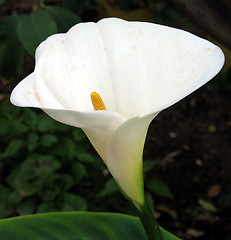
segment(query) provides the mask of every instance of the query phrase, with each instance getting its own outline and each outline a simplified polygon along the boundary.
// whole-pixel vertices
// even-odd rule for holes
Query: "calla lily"
[[[18,106],[40,108],[57,121],[76,127],[82,128],[116,180],[124,194],[137,205],[144,205],[144,198],[142,168],[142,157],[144,144],[148,127],[150,123],[159,112],[180,100],[200,87],[216,75],[222,67],[224,62],[224,56],[220,48],[209,42],[194,35],[184,31],[156,24],[140,22],[129,22],[115,18],[107,18],[95,23],[81,23],[74,26],[65,34],[55,34],[40,44],[36,51],[36,63],[34,72],[19,83],[13,91],[11,97],[11,102]],[[98,101],[103,107],[96,112],[93,107]],[[99,93],[94,100],[90,97],[93,92]]]

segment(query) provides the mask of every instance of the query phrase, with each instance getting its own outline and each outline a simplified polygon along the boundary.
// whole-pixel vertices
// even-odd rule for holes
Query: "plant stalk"
[[[143,226],[148,238],[148,240],[164,240],[162,235],[158,224],[154,216],[154,214],[152,210],[148,204],[146,199],[145,201],[145,204],[138,209],[139,215],[140,220]]]

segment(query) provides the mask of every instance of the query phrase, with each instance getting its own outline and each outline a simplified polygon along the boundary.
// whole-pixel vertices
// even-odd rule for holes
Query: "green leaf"
[[[8,214],[6,213],[13,212],[15,207],[21,200],[21,196],[18,194],[14,192],[9,188],[4,186],[1,183],[0,185],[0,218],[1,218]]]
[[[9,124],[11,128],[10,127],[11,132],[14,131],[14,133],[21,134],[26,132],[30,129],[23,123],[18,121],[18,119],[12,119],[9,123],[11,124]]]
[[[76,162],[74,162],[71,167],[72,172],[76,182],[79,183],[86,174],[86,170],[84,165],[80,163]]]
[[[202,200],[204,199],[199,199],[198,202],[203,208],[207,210],[212,212],[216,212],[217,210],[217,208],[213,205],[214,204],[208,201]]]
[[[38,125],[37,127],[39,132],[46,132],[54,130],[55,126],[55,121],[51,118],[44,114],[41,114],[41,115],[38,121]]]
[[[143,164],[143,171],[146,172],[150,171],[153,167],[154,169],[155,164],[156,166],[157,161],[150,159],[152,160],[145,160]]]
[[[31,130],[36,130],[37,124],[39,119],[38,114],[36,114],[34,110],[29,108],[25,108],[23,112],[23,122],[25,122],[30,129]]]
[[[18,24],[26,17],[23,15],[19,15],[17,16],[9,16],[4,18],[0,23],[0,76],[7,78],[12,78],[16,76],[20,73],[22,65],[23,59],[23,47],[17,36],[17,30]]]
[[[64,194],[64,202],[61,210],[64,211],[86,211],[87,209],[87,204],[86,200],[81,197],[80,196],[68,193]]]
[[[19,38],[23,44],[24,48],[32,55],[36,54],[35,53],[35,50],[39,44],[51,35],[57,33],[57,28],[55,20],[52,17],[46,10],[42,10],[40,9],[33,12],[21,22],[18,28],[18,34]]]
[[[35,199],[29,198],[24,199],[22,202],[20,202],[17,207],[17,212],[21,215],[26,215],[34,213],[35,209],[36,203]]]
[[[63,4],[66,9],[68,9],[73,12],[79,15],[82,15],[82,13],[85,8],[89,3],[92,0],[83,0],[85,1],[81,0],[63,0]]]
[[[36,133],[31,132],[30,134],[29,132],[27,144],[28,149],[30,152],[34,150],[38,145],[39,137]]]
[[[118,186],[113,178],[110,178],[106,183],[104,187],[97,195],[97,197],[104,197],[119,191],[119,190]]]
[[[54,212],[58,210],[55,206],[54,203],[48,202],[44,202],[42,203],[38,206],[37,213],[41,213]]]
[[[154,192],[158,195],[163,197],[167,197],[172,199],[174,198],[168,187],[160,180],[155,178],[154,179],[147,181],[146,180],[146,185],[149,190]]]
[[[67,32],[71,27],[80,22],[80,20],[79,16],[78,16],[72,12],[66,9],[60,7],[54,6],[50,6],[52,7],[47,7],[46,10],[50,12],[51,15],[56,22],[58,30],[58,32]]]
[[[72,133],[74,140],[79,141],[77,142],[85,140],[86,139],[86,135],[85,134],[82,130],[83,129],[75,128],[74,129]]]
[[[50,175],[56,171],[61,167],[61,165],[58,160],[54,157],[50,155],[45,155],[41,156],[39,155],[33,156],[33,155],[29,157],[23,163],[21,167],[21,174],[25,176],[23,177],[29,181],[31,181],[37,178],[41,179],[42,183],[44,180],[45,182],[47,177],[48,179]]]
[[[76,146],[75,142],[68,138],[65,138],[61,139],[58,143],[58,144],[52,153],[53,153],[53,155],[59,156],[63,156],[70,160],[71,159],[75,156],[76,150]]]
[[[0,239],[21,240],[29,240],[33,239],[46,240],[103,240],[116,240],[120,239],[133,240],[147,240],[144,230],[138,218],[126,215],[111,213],[101,213],[79,212],[70,212],[66,213],[56,213],[38,214],[30,216],[26,216],[11,218],[0,220]],[[161,229],[164,239],[165,240],[179,240],[179,239],[163,229]]]
[[[3,158],[15,156],[19,151],[20,149],[23,145],[23,140],[19,139],[13,139],[7,146],[2,156]]]
[[[58,142],[58,141],[57,137],[51,134],[46,134],[42,135],[40,140],[41,140],[42,145],[46,147],[50,147],[57,142]]]
[[[0,0],[0,5],[4,3],[6,1],[4,0]]]
[[[15,190],[17,192],[22,196],[30,196],[34,194],[40,190],[44,185],[48,184],[50,180],[54,173],[55,172],[61,167],[61,165],[53,156],[47,155],[42,156],[38,155],[32,155],[26,159],[22,164],[20,168],[13,171],[8,179],[8,181],[10,184]]]
[[[4,215],[4,211],[6,208],[6,204],[8,200],[8,197],[11,192],[11,189],[4,186],[5,185],[0,184],[0,217],[3,217]]]
[[[92,154],[91,154],[84,152],[86,153],[80,153],[76,156],[78,157],[79,161],[86,163],[93,163],[97,160],[99,160]]]

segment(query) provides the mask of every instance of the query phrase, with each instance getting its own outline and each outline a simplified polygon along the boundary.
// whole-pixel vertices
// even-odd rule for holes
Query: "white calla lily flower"
[[[107,18],[95,23],[81,23],[74,26],[65,34],[55,34],[40,44],[36,52],[36,64],[34,72],[18,84],[11,94],[11,102],[18,106],[40,108],[53,118],[63,123],[77,127],[82,128],[126,196],[138,205],[144,204],[142,165],[143,148],[148,127],[153,118],[162,110],[172,105],[203,85],[217,74],[223,66],[224,56],[220,48],[209,42],[185,31],[155,24],[140,22],[129,22],[115,18]]]

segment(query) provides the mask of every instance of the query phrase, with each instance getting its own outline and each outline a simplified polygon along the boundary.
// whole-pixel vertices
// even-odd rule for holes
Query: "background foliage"
[[[110,211],[135,214],[134,210],[119,192],[118,188],[100,159],[81,130],[57,123],[39,110],[18,108],[9,104],[9,94],[17,82],[33,70],[35,50],[38,45],[49,36],[56,33],[63,33],[76,24],[83,21],[96,21],[104,17],[114,16],[130,20],[150,21],[182,28],[218,42],[221,40],[211,38],[209,33],[197,27],[174,5],[169,4],[175,1],[153,0],[76,0],[22,1],[8,1],[0,0],[0,78],[1,82],[0,87],[0,188],[0,218],[46,212],[87,210],[92,211]],[[151,149],[147,146],[146,157],[144,164],[144,174],[148,199],[152,202],[154,197],[167,205],[157,204],[159,214],[164,213],[172,221],[177,219],[178,212],[171,207],[175,196],[156,173],[163,168],[152,153],[148,154]],[[230,51],[227,45],[219,44],[223,49],[228,60],[223,72],[211,86],[217,91],[224,93],[231,89],[230,78]],[[199,197],[199,206],[206,212],[210,214],[218,211],[217,206],[223,209],[227,209],[231,196],[226,194],[214,202],[209,199]],[[191,232],[186,229],[182,236],[191,239],[203,237],[203,232],[192,228]],[[210,122],[206,131],[211,134],[219,132],[218,125]],[[199,213],[193,208],[189,212],[196,220]],[[171,228],[177,229],[176,225]]]

